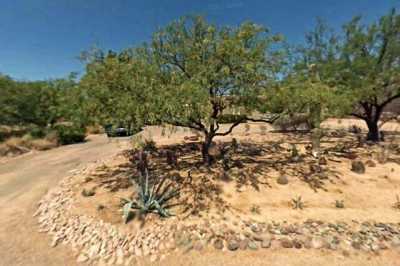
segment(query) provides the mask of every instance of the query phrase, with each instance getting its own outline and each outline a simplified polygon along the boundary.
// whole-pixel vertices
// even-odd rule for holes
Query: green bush
[[[46,136],[46,132],[47,133],[45,128],[38,127],[34,127],[29,130],[30,137],[31,135],[34,138],[42,138]]]
[[[65,125],[58,125],[54,127],[54,129],[57,133],[59,143],[63,145],[71,144],[76,143],[83,142],[86,136],[85,131],[85,129],[81,127]]]

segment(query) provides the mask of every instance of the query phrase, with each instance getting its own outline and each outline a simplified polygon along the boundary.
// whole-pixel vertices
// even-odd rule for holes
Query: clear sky
[[[284,34],[291,43],[302,41],[305,32],[312,29],[317,15],[323,18],[332,26],[337,28],[355,15],[363,15],[367,21],[375,20],[393,7],[400,9],[400,0],[229,0],[126,0],[0,0],[0,73],[7,74],[18,79],[42,79],[64,77],[73,71],[82,73],[84,67],[77,58],[81,52],[96,44],[99,48],[119,50],[148,40],[156,29],[183,15],[192,14],[202,14],[213,23],[228,25],[236,25],[245,20],[249,20],[269,27],[274,32]]]

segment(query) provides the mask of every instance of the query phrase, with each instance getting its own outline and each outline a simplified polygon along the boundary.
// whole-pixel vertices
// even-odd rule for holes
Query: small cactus
[[[261,212],[260,206],[255,204],[253,204],[250,209],[250,212],[253,214],[260,214]]]
[[[304,209],[305,205],[303,201],[302,202],[302,197],[300,196],[296,197],[298,198],[294,198],[293,197],[292,202],[293,209],[300,209],[300,210]]]
[[[345,208],[344,203],[344,201],[342,200],[336,200],[335,203],[335,207],[337,208],[341,208],[339,209]]]

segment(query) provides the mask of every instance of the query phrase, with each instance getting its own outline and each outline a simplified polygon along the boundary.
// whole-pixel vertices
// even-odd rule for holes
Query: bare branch
[[[400,98],[400,93],[394,95],[393,96],[388,98],[387,100],[382,103],[381,104],[382,107],[384,107],[388,104],[394,100],[398,98]]]
[[[236,126],[237,126],[242,123],[246,121],[246,118],[242,118],[231,125],[228,131],[221,133],[215,133],[215,136],[226,136],[230,134]]]
[[[351,113],[351,115],[364,120],[366,118],[361,115],[356,113]]]

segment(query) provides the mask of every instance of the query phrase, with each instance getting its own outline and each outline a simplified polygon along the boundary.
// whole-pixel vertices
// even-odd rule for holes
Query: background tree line
[[[338,34],[319,19],[314,30],[306,34],[304,45],[298,46],[288,45],[282,36],[273,34],[265,27],[247,22],[236,27],[218,26],[208,23],[201,17],[185,17],[173,22],[155,33],[150,41],[137,47],[131,47],[119,52],[95,49],[82,53],[82,59],[86,65],[86,71],[79,81],[74,77],[50,81],[24,82],[15,81],[6,76],[0,76],[1,100],[0,125],[34,125],[40,128],[52,128],[58,121],[68,121],[80,128],[92,124],[119,124],[136,128],[151,124],[168,124],[190,128],[201,132],[204,136],[202,152],[204,161],[211,164],[212,159],[208,151],[214,137],[228,135],[239,124],[249,121],[272,123],[280,119],[292,117],[299,113],[304,114],[313,134],[317,154],[321,134],[320,124],[326,117],[351,115],[364,120],[369,130],[367,139],[377,142],[382,139],[378,123],[386,106],[400,97],[400,15],[393,9],[377,21],[364,26],[360,17],[356,17],[344,25]],[[229,127],[221,127],[222,123],[227,121],[227,116],[230,123]]]

